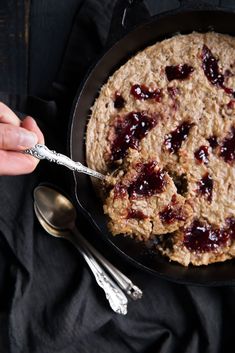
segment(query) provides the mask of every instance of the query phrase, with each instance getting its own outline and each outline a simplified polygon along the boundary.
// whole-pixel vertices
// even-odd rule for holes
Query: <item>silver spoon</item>
[[[65,230],[55,228],[51,226],[44,220],[39,211],[37,207],[36,203],[34,203],[34,207],[35,213],[39,222],[46,232],[55,237],[62,238],[69,240],[77,249],[83,257],[89,267],[95,278],[97,283],[104,291],[107,299],[113,311],[119,314],[127,315],[127,305],[128,301],[125,295],[122,291],[114,282],[105,272],[96,261],[93,257],[77,240],[72,238],[70,232]]]
[[[34,147],[24,150],[23,153],[31,155],[38,159],[45,159],[51,162],[53,162],[64,166],[74,171],[84,173],[101,180],[105,180],[106,176],[96,171],[84,166],[79,162],[76,162],[72,160],[68,157],[55,151],[50,150],[44,145],[40,144],[36,144]]]
[[[76,238],[82,243],[85,248],[89,250],[106,269],[112,276],[123,290],[133,299],[140,299],[142,296],[142,292],[137,286],[133,284],[131,280],[115,267],[96,250],[78,231],[76,227],[76,220],[77,216],[75,208],[71,202],[63,195],[54,189],[42,185],[35,188],[34,193],[34,197],[36,206],[41,216],[46,223],[57,230],[61,230],[71,235],[71,231],[72,232],[76,231]]]
[[[95,256],[98,261],[106,268],[113,278],[126,293],[134,299],[139,299],[142,295],[142,291],[136,286],[122,273],[110,263],[90,244],[87,241],[78,231],[75,225],[76,217],[76,212],[74,207],[69,200],[55,190],[44,186],[39,186],[34,190],[35,206],[35,210],[40,221],[45,228],[45,223],[50,232],[52,231],[54,236],[62,236],[71,241],[76,239],[83,248],[88,252],[91,257]],[[75,237],[71,236],[74,232]]]
[[[69,240],[77,249],[83,257],[86,262],[90,268],[91,271],[95,277],[97,283],[104,291],[107,299],[112,310],[119,314],[126,315],[127,313],[127,302],[128,304],[127,298],[120,288],[118,287],[99,265],[89,252],[82,247],[80,243],[71,237],[67,231],[59,230],[50,226],[42,217],[35,203],[34,205],[34,209],[38,220],[41,225],[46,231],[48,233],[55,237],[59,238],[63,238]]]

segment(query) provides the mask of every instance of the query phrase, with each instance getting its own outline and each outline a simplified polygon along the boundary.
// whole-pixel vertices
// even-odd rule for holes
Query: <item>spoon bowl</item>
[[[46,221],[38,208],[35,202],[34,203],[34,210],[38,220],[41,225],[43,229],[45,229],[47,233],[48,233],[54,237],[59,238],[65,238],[69,235],[69,231],[61,229],[54,227]]]
[[[70,241],[78,250],[82,255],[93,273],[97,282],[104,290],[107,298],[114,311],[125,314],[127,309],[127,299],[125,295],[122,291],[123,290],[134,300],[142,298],[142,291],[126,276],[114,266],[97,251],[80,233],[76,227],[76,222],[77,214],[74,206],[66,197],[54,189],[41,185],[34,189],[34,205],[35,213],[42,227],[50,234],[55,237],[62,237]],[[110,278],[101,266],[101,265],[108,271],[112,278]]]
[[[67,230],[72,229],[75,225],[77,215],[75,208],[71,202],[65,196],[61,194],[56,190],[46,186],[37,186],[34,191],[34,197],[37,210],[40,214],[44,221],[53,227],[62,230]]]
[[[90,251],[81,241],[81,237],[75,226],[76,213],[71,202],[61,195],[55,190],[42,186],[35,189],[34,195],[35,199],[34,206],[35,213],[41,226],[51,235],[58,238],[64,238],[70,241],[78,250],[88,265],[95,278],[97,283],[104,291],[111,308],[117,313],[125,315],[127,312],[127,298],[122,290],[114,281],[103,269],[93,256]],[[61,212],[57,212],[57,206],[60,211]],[[62,205],[60,210],[60,204]]]

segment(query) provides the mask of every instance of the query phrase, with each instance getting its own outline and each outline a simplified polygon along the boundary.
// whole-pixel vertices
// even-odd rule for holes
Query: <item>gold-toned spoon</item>
[[[31,155],[38,159],[45,159],[49,161],[49,162],[53,162],[64,166],[74,171],[87,174],[93,177],[97,178],[101,180],[105,180],[106,176],[81,164],[80,162],[76,162],[72,160],[68,157],[55,151],[50,150],[44,145],[40,144],[36,144],[34,147],[24,150],[23,153]]]
[[[53,236],[60,236],[69,240],[73,243],[76,242],[75,246],[79,245],[97,262],[99,266],[102,265],[109,273],[118,285],[133,299],[138,299],[142,297],[142,291],[136,286],[121,272],[100,254],[78,231],[75,224],[77,215],[74,207],[68,199],[57,191],[46,186],[39,186],[34,190],[35,210],[39,220],[45,229],[45,223],[49,229],[54,232]]]

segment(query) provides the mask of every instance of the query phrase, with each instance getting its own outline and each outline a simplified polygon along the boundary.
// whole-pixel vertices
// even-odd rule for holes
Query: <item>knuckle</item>
[[[0,122],[5,123],[6,123],[18,126],[20,125],[20,120],[10,108],[2,102],[0,100]]]
[[[5,149],[9,148],[9,147],[11,140],[15,137],[12,134],[12,130],[11,126],[5,125],[6,126],[1,126],[0,131],[0,148]]]

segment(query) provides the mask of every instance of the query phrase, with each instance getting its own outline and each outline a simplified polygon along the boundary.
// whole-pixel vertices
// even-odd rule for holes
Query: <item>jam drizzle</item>
[[[148,197],[153,195],[159,193],[163,192],[167,183],[165,178],[166,174],[162,169],[155,170],[157,163],[154,161],[152,161],[147,163],[141,164],[140,163],[136,165],[136,169],[138,170],[138,174],[135,180],[131,181],[128,185],[116,184],[114,188],[114,193],[115,197],[123,198],[128,195],[132,198],[142,197],[143,196]],[[130,216],[132,212],[130,209]],[[134,217],[128,217],[131,218],[136,218]]]
[[[205,197],[210,203],[212,200],[213,182],[213,180],[209,173],[206,173],[198,183],[198,193],[201,195],[205,196]]]
[[[224,83],[225,76],[220,72],[218,64],[218,60],[214,57],[210,49],[205,45],[203,45],[201,57],[202,59],[202,66],[204,73],[209,81],[214,85],[215,85],[224,89],[224,91],[228,94],[232,94],[235,98],[235,91],[232,89],[225,86]]]
[[[126,218],[129,219],[134,219],[143,220],[147,218],[149,218],[140,210],[130,209],[129,211],[128,209],[128,214]]]
[[[178,64],[180,65],[171,66],[167,66],[165,67],[165,71],[168,81],[171,81],[176,79],[179,80],[183,80],[187,79],[194,70],[195,69],[191,66],[187,64]]]
[[[231,163],[235,160],[235,127],[233,127],[232,130],[231,138],[227,137],[229,138],[224,139],[222,146],[220,148],[220,154],[224,159],[226,162]]]
[[[210,225],[204,224],[197,220],[195,220],[191,226],[185,230],[184,239],[183,244],[191,251],[202,252],[206,252],[215,250],[219,247],[226,244],[229,239],[229,232],[223,229],[216,228]]]
[[[184,141],[185,141],[189,133],[190,129],[193,125],[193,124],[188,122],[184,122],[173,131],[168,135],[167,135],[165,140],[164,143],[166,147],[167,151],[168,149],[170,153],[177,153],[181,146],[183,142]]]
[[[115,138],[111,146],[111,154],[110,161],[112,162],[124,158],[128,149],[129,148],[138,149],[140,140],[141,140],[147,135],[150,130],[156,126],[157,122],[156,117],[150,116],[143,112],[131,112],[124,117],[121,121],[117,121],[117,124],[115,128]]]
[[[157,89],[153,90],[149,89],[146,85],[142,85],[137,84],[133,85],[132,86],[130,92],[135,98],[135,99],[142,100],[146,100],[153,99],[158,102],[161,100],[162,96],[162,91],[161,89]]]
[[[209,159],[208,158],[209,154],[208,151],[208,147],[203,145],[201,146],[200,146],[198,150],[195,151],[194,155],[198,163],[203,164],[201,163],[208,164]]]
[[[227,108],[230,109],[234,109],[235,105],[235,100],[232,99],[232,101],[231,99],[227,105]]]
[[[159,168],[156,172],[155,168],[156,166],[156,161],[151,161],[153,162],[144,163],[141,167],[140,173],[139,174],[135,180],[129,185],[127,189],[129,196],[135,198],[139,196],[144,196],[148,197],[154,195],[154,194],[163,192],[165,188],[166,184],[165,172],[160,169]]]
[[[160,218],[163,223],[171,224],[175,222],[176,220],[183,221],[186,219],[182,213],[182,209],[178,207],[177,206],[176,195],[173,195],[171,202],[171,203],[164,208],[163,211],[159,212],[159,214]]]
[[[115,95],[114,103],[114,107],[119,110],[123,108],[124,108],[126,102],[122,95],[118,92],[116,92]]]
[[[214,149],[218,146],[218,145],[217,137],[216,136],[212,136],[207,139],[207,140],[209,143],[211,148]]]
[[[114,187],[114,198],[125,198],[123,197],[127,196],[127,190],[125,186],[118,183],[118,185],[117,183]]]

